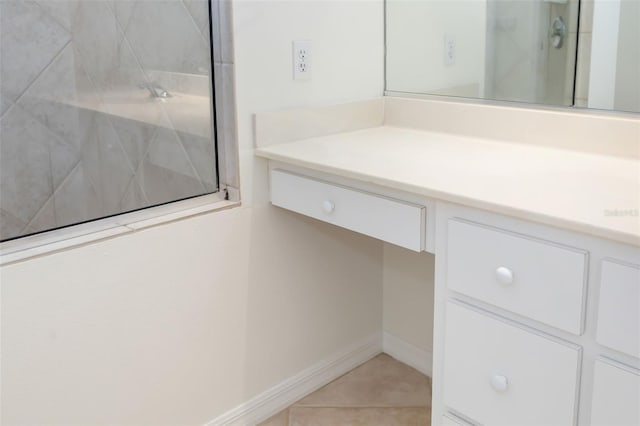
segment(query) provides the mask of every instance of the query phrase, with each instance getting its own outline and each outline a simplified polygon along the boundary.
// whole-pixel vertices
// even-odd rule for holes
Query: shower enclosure
[[[213,100],[210,3],[206,0],[0,0],[0,239],[5,240],[218,191]]]
[[[485,67],[484,97],[491,99],[519,101],[523,102],[571,106],[573,102],[574,79],[578,22],[578,0],[537,0],[533,1],[487,0],[486,62]]]

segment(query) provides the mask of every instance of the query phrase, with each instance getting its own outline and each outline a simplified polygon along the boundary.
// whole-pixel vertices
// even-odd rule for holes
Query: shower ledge
[[[197,136],[207,138],[211,138],[211,97],[172,92],[169,98],[151,98],[147,91],[135,92],[128,91],[114,92],[102,96],[89,94],[81,95],[77,99],[61,101],[62,103],[75,107],[136,121],[159,127],[164,127]]]

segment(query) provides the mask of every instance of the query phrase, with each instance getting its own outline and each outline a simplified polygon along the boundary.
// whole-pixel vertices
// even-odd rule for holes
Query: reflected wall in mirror
[[[640,0],[386,0],[386,91],[442,95],[543,104],[640,112]]]

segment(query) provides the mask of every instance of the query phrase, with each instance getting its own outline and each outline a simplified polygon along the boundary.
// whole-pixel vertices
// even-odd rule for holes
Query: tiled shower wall
[[[549,43],[547,51],[544,87],[544,95],[541,101],[546,104],[571,106],[573,104],[574,90],[575,67],[576,59],[579,0],[567,0],[566,3],[549,3],[547,21],[550,27],[556,17],[562,17],[567,27],[567,33],[561,46],[557,49]]]
[[[2,0],[0,4],[1,33],[0,82],[0,160],[1,164],[0,237],[5,239],[214,191],[218,184],[215,171],[215,149],[211,127],[209,6],[207,0],[152,0],[66,1],[54,0],[24,1]],[[163,100],[151,98],[148,90],[140,86],[154,82],[174,96]],[[233,117],[219,117],[219,125],[227,134],[226,147],[233,138]],[[220,102],[231,103],[233,90],[228,79],[218,83],[222,89]],[[214,34],[220,44],[221,24],[214,22]],[[226,182],[233,184],[234,171],[224,170]],[[214,18],[219,20],[221,6],[214,2]],[[233,157],[233,150],[221,151]],[[225,74],[222,66],[217,78]]]
[[[540,12],[546,6],[538,1],[517,1],[489,0],[487,4],[487,21],[488,25],[486,62],[487,72],[486,96],[492,99],[528,102],[539,102],[541,97],[539,91],[540,81],[544,76],[541,66],[540,50],[532,47],[537,46],[538,38],[545,32],[544,27],[545,21]]]
[[[556,105],[573,105],[573,86],[578,16],[578,0],[569,0],[565,3],[559,2],[490,0],[488,4],[489,39],[488,58],[489,80],[487,86],[490,98]],[[550,30],[553,20],[561,16],[567,26],[568,33],[559,49],[550,44]]]

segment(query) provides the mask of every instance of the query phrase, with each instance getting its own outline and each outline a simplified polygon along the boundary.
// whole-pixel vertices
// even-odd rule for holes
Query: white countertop
[[[589,234],[633,245],[640,246],[640,162],[636,159],[596,154],[517,143],[496,142],[491,140],[385,126],[351,132],[301,140],[257,149],[256,154],[260,157],[425,196]]]

